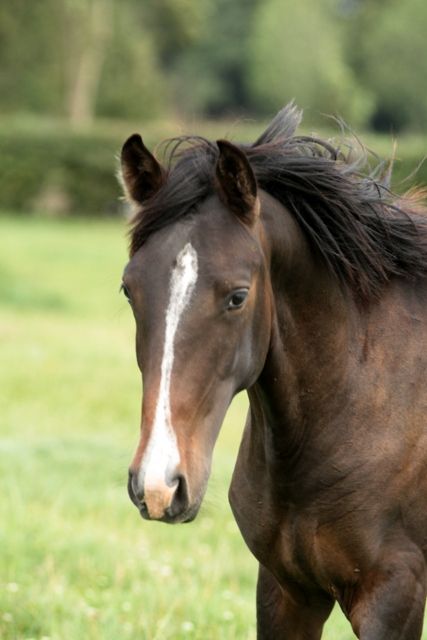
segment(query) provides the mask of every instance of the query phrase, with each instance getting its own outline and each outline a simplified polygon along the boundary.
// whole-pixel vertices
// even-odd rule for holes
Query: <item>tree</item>
[[[50,0],[44,0],[29,3],[25,0],[15,0],[0,4],[0,57],[1,61],[0,78],[0,100],[3,111],[25,111],[57,113],[64,107],[61,98],[65,86],[60,62],[62,45],[65,35],[62,31],[60,3]]]
[[[94,120],[99,87],[104,64],[107,56],[108,47],[113,34],[113,25],[112,0],[81,0],[65,3],[65,18],[68,24],[67,53],[65,57],[69,80],[66,101],[66,109],[71,123],[78,126],[90,124]]]
[[[427,127],[427,55],[426,44],[427,22],[427,5],[425,0],[390,0],[384,3],[377,0],[370,0],[358,3],[356,14],[348,29],[348,56],[353,68],[366,88],[375,98],[376,107],[373,114],[372,123],[376,129],[385,130],[407,128],[419,129]]]
[[[318,112],[335,113],[348,119],[355,124],[363,123],[369,114],[372,104],[369,94],[361,89],[353,73],[344,58],[343,34],[335,9],[335,3],[312,0],[297,2],[290,0],[267,0],[259,5],[254,18],[251,41],[248,80],[254,103],[258,108],[267,111],[275,110],[293,97],[298,104]]]
[[[159,68],[159,57],[152,38],[146,30],[135,0],[38,0],[32,3],[25,0],[16,0],[0,5],[0,55],[2,62],[0,73],[0,105],[4,111],[18,111],[36,112],[67,117],[74,126],[87,126],[98,115],[147,117],[158,113],[166,101],[166,82]]]
[[[251,25],[254,11],[260,0],[204,0],[204,18],[198,39],[194,41],[193,45],[181,52],[173,69],[175,77],[175,90],[179,102],[187,108],[212,116],[220,116],[228,112],[237,112],[249,107],[250,102],[246,80],[248,50]]]
[[[102,117],[143,119],[153,117],[166,112],[171,101],[171,95],[165,73],[161,66],[159,52],[155,42],[155,35],[147,27],[143,17],[136,10],[133,2],[120,2],[116,0],[113,9],[114,30],[110,40],[100,81],[96,105],[96,113]]]

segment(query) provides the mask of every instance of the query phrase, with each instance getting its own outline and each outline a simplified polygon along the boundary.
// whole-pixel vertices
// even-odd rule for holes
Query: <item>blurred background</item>
[[[385,141],[369,138],[367,142],[381,153],[390,153],[392,134],[400,137],[397,170],[399,178],[412,171],[423,154],[427,119],[427,60],[425,38],[427,30],[427,4],[422,0],[304,0],[39,0],[3,0],[0,7],[0,208],[27,213],[35,210],[55,215],[88,213],[103,215],[118,213],[118,185],[111,179],[113,159],[125,137],[135,129],[140,130],[149,144],[184,131],[252,139],[263,121],[293,97],[305,111],[305,126],[324,129],[332,125],[323,114],[340,115],[355,129],[387,134]],[[425,167],[420,177],[427,178]]]
[[[127,468],[138,439],[141,382],[133,353],[133,318],[118,290],[127,256],[126,222],[115,173],[121,144],[128,135],[138,130],[150,148],[168,136],[191,133],[251,142],[280,107],[293,98],[305,110],[304,131],[336,136],[338,127],[327,114],[341,117],[382,157],[390,156],[394,137],[398,142],[394,187],[398,190],[427,180],[426,162],[406,183],[401,181],[419,166],[427,148],[427,3],[423,0],[28,0],[2,0],[0,10],[0,637],[7,640],[154,639],[254,639],[256,564],[244,546],[227,505],[227,490],[246,411],[245,395],[239,396],[229,411],[216,449],[213,474],[203,510],[194,524],[174,528],[142,521],[126,496]],[[325,630],[325,640],[349,640],[354,637],[339,611],[335,611]]]

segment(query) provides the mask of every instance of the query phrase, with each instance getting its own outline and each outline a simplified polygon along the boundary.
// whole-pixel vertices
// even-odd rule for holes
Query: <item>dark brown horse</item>
[[[123,288],[131,303],[137,326],[137,356],[144,382],[140,442],[130,469],[129,494],[143,517],[175,523],[195,518],[206,488],[215,441],[229,403],[238,390],[247,389],[250,408],[230,491],[231,506],[245,541],[259,562],[257,597],[258,637],[266,639],[318,639],[335,601],[339,603],[358,637],[364,640],[417,640],[421,637],[426,593],[427,517],[427,217],[413,193],[396,199],[375,172],[369,175],[328,141],[295,135],[300,114],[292,105],[282,110],[253,146],[188,138],[171,141],[169,168],[163,168],[135,134],[127,140],[122,151],[123,178],[128,196],[138,206],[131,237],[131,259],[123,276]]]

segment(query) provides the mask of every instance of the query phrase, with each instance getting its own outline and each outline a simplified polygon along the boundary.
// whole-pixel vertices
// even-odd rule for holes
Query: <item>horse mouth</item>
[[[174,513],[167,509],[161,518],[154,518],[150,517],[149,512],[145,503],[141,503],[136,505],[141,516],[144,520],[161,522],[168,524],[184,524],[192,522],[196,517],[198,513],[199,509],[198,505],[189,508],[182,513]]]

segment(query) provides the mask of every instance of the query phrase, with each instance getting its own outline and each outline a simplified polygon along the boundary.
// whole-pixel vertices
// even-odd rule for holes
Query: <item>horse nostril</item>
[[[186,478],[182,475],[178,475],[174,480],[177,484],[172,500],[171,504],[167,510],[168,515],[171,517],[177,516],[181,514],[187,510],[189,503],[188,488]]]
[[[137,475],[134,471],[130,469],[128,477],[128,493],[131,500],[138,507],[142,506],[143,502],[144,495],[138,489],[138,480]]]

